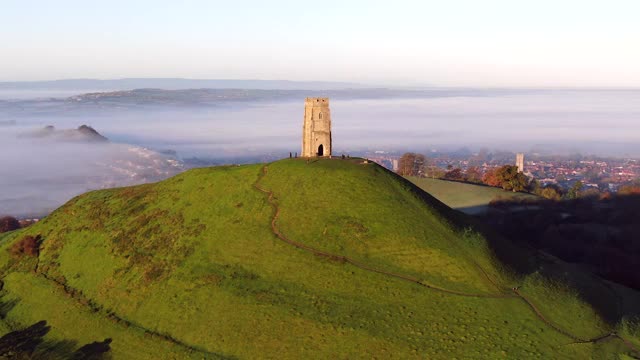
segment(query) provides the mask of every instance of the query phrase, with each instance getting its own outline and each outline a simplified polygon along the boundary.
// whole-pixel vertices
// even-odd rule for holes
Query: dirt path
[[[32,271],[34,275],[39,276],[52,283],[67,296],[81,306],[86,307],[93,313],[100,314],[101,318],[111,321],[114,324],[122,326],[126,328],[134,328],[153,339],[157,339],[168,342],[184,349],[190,352],[199,353],[210,358],[223,358],[221,354],[215,353],[202,348],[185,343],[168,334],[155,331],[144,327],[117,314],[111,310],[106,311],[102,306],[97,304],[91,299],[86,297],[81,291],[70,286],[64,281],[57,279],[40,270],[40,252],[38,251],[36,258],[36,262]]]
[[[387,271],[368,265],[345,256],[324,251],[288,238],[279,229],[277,225],[277,220],[280,214],[280,208],[274,200],[274,192],[264,189],[260,184],[261,180],[267,175],[268,169],[266,164],[253,185],[257,190],[267,195],[267,201],[274,211],[271,221],[271,229],[275,236],[284,242],[290,245],[318,256],[327,257],[327,258],[350,264],[363,270],[380,274],[411,282],[428,289],[451,295],[467,297],[482,298],[507,299],[519,299],[526,303],[536,316],[539,319],[555,331],[573,340],[572,344],[589,343],[595,343],[610,338],[616,338],[622,341],[625,346],[631,350],[640,353],[640,349],[632,343],[615,333],[611,333],[603,335],[590,339],[584,339],[569,332],[563,329],[545,317],[535,305],[526,297],[518,291],[518,288],[514,288],[512,294],[488,294],[466,293],[442,288],[428,284],[423,281],[408,275],[400,274]],[[498,285],[478,263],[470,259],[471,261],[498,290]]]
[[[337,254],[330,253],[310,246],[290,239],[283,234],[278,228],[276,223],[280,213],[280,209],[273,199],[274,193],[263,188],[258,183],[259,181],[253,185],[259,191],[268,195],[267,199],[269,203],[274,210],[274,214],[271,221],[271,227],[274,234],[281,240],[295,247],[312,253],[315,255],[320,256],[350,264],[364,270],[381,274],[397,278],[403,280],[408,281],[427,288],[444,293],[461,296],[480,298],[517,298],[517,295],[507,294],[490,294],[466,293],[442,288],[428,284],[421,280],[407,275],[395,273],[376,268],[345,256]],[[265,165],[261,178],[265,176],[268,168]]]

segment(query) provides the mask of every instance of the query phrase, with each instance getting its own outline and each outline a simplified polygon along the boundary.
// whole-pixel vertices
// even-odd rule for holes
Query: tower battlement
[[[307,97],[305,100],[305,106],[310,105],[308,106],[319,107],[328,107],[329,105],[329,98],[313,97]]]
[[[306,97],[305,104],[303,130],[302,157],[331,156],[332,143],[331,142],[331,116],[329,106],[329,98],[315,97]]]

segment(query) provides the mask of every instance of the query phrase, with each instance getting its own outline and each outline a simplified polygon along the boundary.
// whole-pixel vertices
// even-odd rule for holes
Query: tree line
[[[535,179],[530,179],[518,170],[517,166],[511,165],[505,165],[484,171],[476,166],[471,166],[465,170],[449,165],[446,170],[438,167],[431,163],[425,155],[409,152],[402,155],[399,159],[397,173],[403,176],[425,177],[478,184],[501,188],[507,191],[532,193],[551,200],[570,199],[575,199],[581,196],[592,196],[595,189],[584,190],[584,184],[578,180],[569,191],[564,191],[556,185],[552,184],[543,186]],[[640,185],[637,190],[640,194]]]
[[[0,233],[2,233],[16,230],[21,228],[21,225],[19,220],[11,216],[2,216],[4,217],[0,217]]]
[[[38,220],[34,219],[27,219],[19,220],[12,216],[0,216],[0,233],[3,233],[16,230],[27,227],[34,224]]]
[[[490,211],[478,217],[484,222],[507,238],[544,251],[571,263],[579,263],[587,266],[599,275],[609,280],[640,290],[640,245],[637,240],[640,227],[636,214],[640,211],[640,191],[640,187],[631,185],[614,194],[610,193],[589,196],[589,191],[579,191],[576,198],[562,201],[538,201],[531,207],[523,206],[519,199],[503,199],[491,204]],[[566,200],[570,196],[571,190],[564,195]],[[519,211],[511,211],[515,207]]]

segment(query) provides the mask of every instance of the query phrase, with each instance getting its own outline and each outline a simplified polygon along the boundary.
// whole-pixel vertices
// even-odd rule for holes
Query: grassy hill
[[[485,212],[490,202],[494,200],[536,200],[540,198],[537,196],[525,193],[516,193],[489,186],[480,185],[437,179],[413,177],[408,177],[409,180],[430,194],[450,207],[472,215]]]
[[[203,358],[554,358],[616,358],[639,355],[640,337],[630,317],[639,305],[635,292],[600,280],[553,259],[537,257],[469,224],[469,220],[403,179],[374,164],[357,161],[289,159],[265,165],[232,166],[191,170],[160,183],[91,192],[75,198],[32,227],[0,236],[0,318],[0,333],[6,333],[45,320],[51,328],[40,347],[53,357],[88,343],[108,341],[114,359]],[[11,249],[27,235],[40,236],[41,243],[38,255],[12,255]]]

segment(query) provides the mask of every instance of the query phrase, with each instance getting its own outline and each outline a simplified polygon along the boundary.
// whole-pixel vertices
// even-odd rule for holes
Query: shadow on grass
[[[459,231],[463,231],[471,227],[485,238],[492,253],[508,270],[515,274],[520,276],[529,274],[533,272],[537,269],[537,264],[535,260],[533,249],[515,245],[492,229],[476,219],[451,208],[423,190],[409,180],[381,166],[376,165],[379,170],[385,172],[394,177],[409,191],[415,196],[419,198],[423,201],[438,213],[440,217],[447,221]]]
[[[589,216],[585,214],[584,200],[576,200],[573,204],[564,201],[562,206],[554,211],[550,211],[550,206],[558,206],[558,203],[547,201],[536,202],[535,207],[527,201],[524,207],[522,201],[515,200],[508,204],[502,203],[501,218],[495,219],[494,203],[486,215],[474,217],[452,209],[408,180],[380,166],[378,170],[386,172],[395,177],[405,188],[432,208],[444,219],[461,231],[471,228],[484,237],[493,256],[510,272],[520,279],[537,272],[549,281],[563,284],[596,310],[604,320],[614,326],[624,319],[631,320],[632,327],[638,327],[640,316],[640,297],[630,300],[628,292],[624,294],[616,290],[618,285],[608,283],[586,269],[577,265],[564,262],[574,260],[564,258],[557,252],[550,252],[560,259],[543,255],[539,250],[548,250],[534,241],[523,241],[517,237],[526,238],[532,234],[538,234],[543,238],[546,233],[535,229],[540,223],[557,224],[553,221],[541,220],[535,216],[562,218],[575,223],[577,218],[588,219],[607,218],[611,221],[620,223],[627,219],[631,228],[621,233],[634,234],[640,233],[640,224],[634,224],[636,218],[630,215],[640,213],[640,195],[633,201],[627,197],[617,205],[610,203],[606,206],[599,204],[588,207],[588,209],[611,210],[605,214],[597,212]],[[617,237],[616,244],[624,243],[635,248],[629,248],[626,255],[627,262],[618,273],[622,275],[638,277],[640,285],[640,274],[636,271],[640,267],[639,256],[630,257],[629,252],[640,253],[640,246],[630,238],[623,240]],[[612,257],[611,261],[607,262],[607,266],[620,269],[621,265],[616,259],[621,259],[624,255],[612,256],[610,251],[592,254],[593,262],[601,264],[606,261],[602,255]],[[583,249],[595,244],[580,244],[559,240],[554,243],[564,248],[566,253],[572,254],[572,249]],[[602,276],[612,281],[621,280],[604,276],[602,272],[596,271],[597,275]],[[510,232],[495,224],[507,225]],[[578,241],[585,238],[577,235],[573,240]],[[566,216],[570,208],[575,215]],[[629,282],[617,281],[622,284],[630,286]],[[513,216],[519,216],[519,221],[514,220]],[[509,211],[510,205],[514,211]]]
[[[15,300],[5,301],[0,301],[0,319],[5,319],[8,313],[17,305],[18,301],[18,300],[13,299]]]
[[[492,204],[486,215],[478,217],[480,221],[505,237],[520,245],[543,251],[563,261],[554,263],[556,270],[549,266],[545,276],[567,282],[579,292],[581,297],[596,307],[609,322],[617,322],[623,317],[640,318],[640,295],[631,290],[622,288],[619,284],[635,290],[640,290],[640,245],[637,240],[640,228],[637,215],[640,211],[640,195],[608,195],[603,197],[595,196],[563,201],[540,201],[535,206],[523,207],[518,200],[505,200]],[[592,273],[611,282],[598,281],[597,287],[585,274]],[[606,301],[607,293],[618,298]],[[637,298],[632,301],[625,299],[635,294]],[[579,271],[566,271],[570,267],[579,268]],[[568,279],[566,274],[572,274],[581,273]],[[613,309],[611,302],[617,302],[617,309]]]
[[[44,339],[51,329],[49,325],[43,320],[21,330],[16,330],[6,334],[0,338],[0,358],[5,359],[62,359],[91,360],[110,359],[110,347],[111,339],[106,339],[101,342],[95,342],[82,346],[79,349],[76,341],[68,340],[52,340]]]

